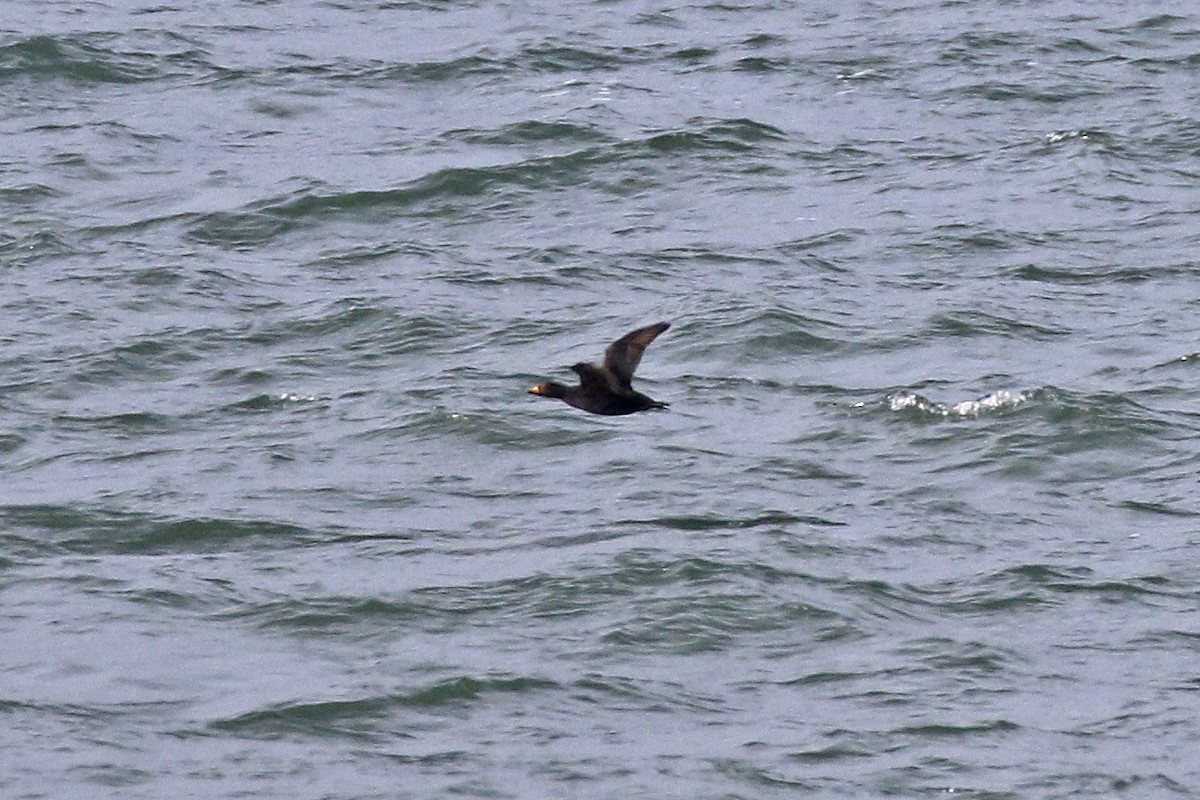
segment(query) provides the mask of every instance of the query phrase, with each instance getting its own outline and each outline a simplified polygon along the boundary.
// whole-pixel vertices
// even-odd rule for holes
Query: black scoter
[[[667,408],[668,404],[653,399],[631,388],[631,380],[646,348],[657,336],[669,328],[669,323],[661,322],[631,331],[610,345],[605,351],[603,367],[581,361],[570,368],[580,377],[580,386],[568,386],[552,381],[540,383],[529,389],[529,393],[545,397],[561,399],[570,405],[591,413],[611,416],[624,415],[646,410]]]

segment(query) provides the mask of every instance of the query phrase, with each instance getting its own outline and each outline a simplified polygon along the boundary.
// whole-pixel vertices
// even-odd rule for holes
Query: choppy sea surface
[[[11,798],[762,798],[779,797],[1200,798],[1200,80],[1200,9],[1193,2],[945,1],[495,2],[88,2],[51,0],[0,5],[0,797]],[[634,327],[672,321],[643,359],[636,384],[671,410],[604,419],[525,393]]]

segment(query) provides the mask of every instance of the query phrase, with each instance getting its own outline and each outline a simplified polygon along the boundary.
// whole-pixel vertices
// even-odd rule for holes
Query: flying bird
[[[572,406],[594,414],[617,416],[653,409],[665,409],[669,404],[651,398],[634,390],[631,385],[632,377],[647,347],[656,337],[669,328],[669,323],[661,322],[631,331],[611,344],[605,351],[603,367],[582,361],[570,367],[580,378],[580,386],[568,386],[552,381],[540,383],[529,389],[529,393],[545,397],[560,399]]]

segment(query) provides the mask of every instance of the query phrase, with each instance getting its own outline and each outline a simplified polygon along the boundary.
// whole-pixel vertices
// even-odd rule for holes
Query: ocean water
[[[1192,3],[1001,2],[458,2],[48,2],[0,6],[0,796],[7,798],[748,798],[799,797],[1200,798],[1200,342],[1200,10]],[[643,359],[636,384],[671,410],[604,419],[525,393],[634,327],[672,321]]]

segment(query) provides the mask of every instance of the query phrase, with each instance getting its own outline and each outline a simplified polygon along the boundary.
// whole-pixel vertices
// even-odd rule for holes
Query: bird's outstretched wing
[[[611,390],[608,379],[601,369],[590,363],[580,362],[570,367],[579,376],[581,383],[581,388],[586,392],[606,392]]]
[[[660,334],[669,328],[670,324],[665,321],[631,331],[611,344],[605,351],[604,366],[618,381],[622,388],[629,389],[632,378],[647,346]]]

